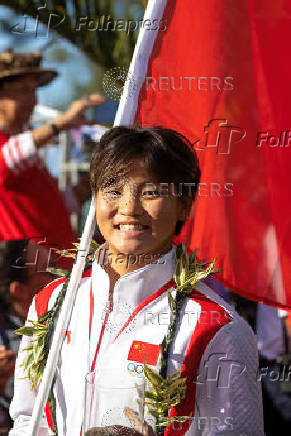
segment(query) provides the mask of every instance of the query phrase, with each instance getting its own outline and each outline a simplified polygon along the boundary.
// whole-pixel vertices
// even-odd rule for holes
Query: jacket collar
[[[115,283],[113,293],[113,304],[123,301],[135,308],[144,300],[161,287],[172,278],[174,270],[175,254],[176,246],[172,244],[172,248],[166,253],[155,260],[154,263],[150,263],[143,267],[135,270],[120,277]],[[110,279],[108,273],[97,261],[95,257],[92,267],[92,271],[93,287],[98,296],[103,300],[108,298],[109,292]]]

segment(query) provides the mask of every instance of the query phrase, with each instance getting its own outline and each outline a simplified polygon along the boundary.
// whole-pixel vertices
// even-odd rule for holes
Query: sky
[[[5,6],[0,6],[0,51],[12,47],[15,51],[22,52],[42,51],[48,43],[54,41],[53,44],[45,49],[42,64],[44,68],[51,68],[57,70],[59,74],[56,80],[46,87],[38,89],[38,103],[55,108],[59,108],[66,107],[72,100],[76,86],[93,82],[96,76],[96,92],[102,91],[101,74],[97,66],[83,54],[81,50],[60,36],[54,31],[50,29],[47,37],[47,28],[39,22],[38,27],[35,19],[18,15]],[[131,0],[116,0],[115,5],[115,12],[117,17],[124,17],[126,10],[130,9],[131,14],[138,19],[142,14],[142,9],[137,7]],[[64,58],[63,63],[53,58],[57,48],[59,55],[61,51]],[[14,26],[14,30],[9,30],[12,26]],[[37,28],[37,37],[34,35]],[[23,31],[25,25],[25,33]]]
[[[40,104],[56,107],[67,104],[71,101],[74,89],[76,83],[81,85],[90,81],[91,77],[90,68],[92,65],[91,61],[76,47],[64,39],[57,35],[54,44],[45,50],[42,64],[44,68],[51,68],[58,71],[59,74],[56,80],[46,87],[38,89],[38,99]],[[36,22],[33,18],[26,19],[22,16],[14,14],[10,9],[0,5],[0,52],[10,47],[19,52],[31,52],[43,49],[52,39],[55,32],[50,31],[48,39],[46,36],[46,29],[40,22],[38,25],[38,36],[35,37]],[[27,26],[24,34],[12,34],[3,25],[3,21],[8,21],[11,26],[19,24],[14,30],[14,32],[24,29],[24,22]],[[64,62],[58,62],[53,59],[53,53],[56,48],[63,51],[66,57]],[[100,89],[100,83],[98,84],[96,79],[96,91]]]

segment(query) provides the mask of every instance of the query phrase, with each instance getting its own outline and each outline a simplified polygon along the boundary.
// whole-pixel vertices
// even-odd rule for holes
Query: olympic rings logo
[[[144,368],[142,364],[136,364],[132,362],[129,362],[127,366],[127,371],[128,371],[130,375],[134,376],[137,375],[139,377],[143,377],[144,373]]]

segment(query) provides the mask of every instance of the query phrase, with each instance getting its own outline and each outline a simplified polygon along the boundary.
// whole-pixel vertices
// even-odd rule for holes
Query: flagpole
[[[114,125],[126,125],[128,126],[133,124],[137,108],[140,91],[146,77],[148,66],[154,43],[158,34],[159,28],[148,30],[143,26],[140,31],[133,55],[128,74],[128,78],[125,83],[124,89],[116,115]],[[159,23],[163,18],[164,11],[167,4],[167,0],[149,0],[144,16],[143,21],[144,22],[148,21],[153,24],[154,20]]]
[[[95,214],[96,202],[94,197],[92,197],[90,208],[86,221],[76,258],[69,281],[66,294],[55,329],[46,365],[33,409],[28,435],[31,436],[37,436],[41,418],[45,407],[56,369],[65,333],[69,323],[77,292],[84,269],[86,260],[95,226]],[[113,126],[124,125],[131,125],[134,121],[134,117],[137,106],[139,93],[145,78],[149,56],[153,46],[158,30],[149,31],[142,28],[139,33],[138,40],[134,52],[132,61],[129,70],[129,80],[126,80],[123,92]],[[144,16],[144,21],[162,18],[163,13],[167,0],[149,0]],[[147,56],[144,55],[147,50]]]
[[[86,257],[88,253],[95,226],[95,199],[92,198],[90,207],[81,239],[77,255],[76,261],[73,266],[66,294],[56,326],[53,337],[46,365],[34,406],[30,426],[29,435],[34,436],[38,436],[38,430],[43,412],[48,396],[56,369],[60,351],[63,343],[64,333],[67,329],[78,288],[85,265]]]

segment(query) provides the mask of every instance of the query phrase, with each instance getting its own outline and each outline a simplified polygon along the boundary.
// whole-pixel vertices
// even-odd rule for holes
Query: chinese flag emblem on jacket
[[[160,351],[160,347],[159,345],[138,341],[133,341],[133,342],[129,351],[128,357],[128,361],[129,360],[139,363],[145,363],[148,365],[156,365],[157,363]]]

